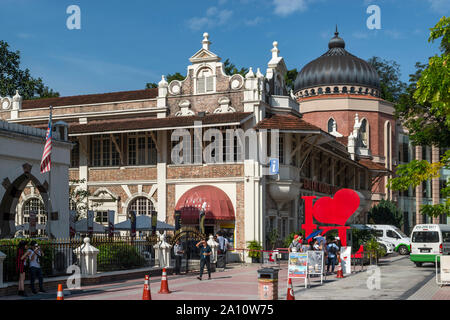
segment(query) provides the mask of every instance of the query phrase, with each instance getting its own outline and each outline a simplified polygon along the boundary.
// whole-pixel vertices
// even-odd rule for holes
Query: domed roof
[[[380,87],[379,76],[374,68],[367,62],[351,54],[345,50],[345,41],[340,37],[336,27],[335,36],[331,39],[328,46],[329,50],[319,58],[307,64],[298,74],[294,86],[294,92],[304,89],[318,86],[335,85],[349,85],[362,86],[379,89]]]

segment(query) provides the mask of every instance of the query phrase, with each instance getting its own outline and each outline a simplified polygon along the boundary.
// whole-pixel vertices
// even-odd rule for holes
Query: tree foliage
[[[92,209],[96,207],[100,206],[100,203],[91,203],[89,208],[89,200],[92,195],[88,189],[84,189],[79,187],[87,181],[85,179],[77,180],[69,180],[69,200],[75,209],[76,213],[75,221],[78,221],[82,219],[87,217],[88,210]]]
[[[294,85],[298,74],[298,70],[296,68],[294,69],[288,70],[285,76],[285,81],[288,91],[293,90],[294,90]]]
[[[414,145],[433,145],[445,150],[450,147],[450,71],[449,66],[450,42],[450,19],[444,16],[431,30],[428,42],[433,42],[441,38],[440,50],[442,55],[436,55],[430,58],[427,65],[416,64],[417,72],[410,76],[410,84],[405,94],[400,97],[399,102],[396,106],[396,115],[402,122],[409,132],[410,138]],[[425,160],[420,161],[414,160],[407,164],[398,166],[396,173],[398,177],[390,180],[388,186],[395,190],[405,190],[409,187],[419,186],[424,181],[439,177],[443,169],[449,169],[450,150],[447,150],[438,163],[430,163]],[[422,206],[421,213],[433,216],[450,215],[450,201],[449,196],[450,192],[448,184],[441,192],[441,196],[446,199],[444,204]]]
[[[0,40],[0,96],[14,96],[17,89],[24,100],[43,98],[58,97],[60,94],[45,86],[41,78],[33,78],[30,73],[29,69],[22,70],[20,67],[20,51],[11,51],[7,42]]]
[[[397,62],[393,61],[388,61],[375,56],[368,60],[368,63],[373,66],[379,75],[380,79],[381,98],[388,101],[392,102],[396,102],[399,98],[401,94],[403,94],[406,88],[406,84],[400,80],[401,75],[400,70],[400,66]]]
[[[396,226],[400,228],[403,222],[403,213],[399,210],[394,202],[382,199],[377,205],[372,207],[368,213],[368,217],[369,223],[374,224],[383,224],[392,225]]]

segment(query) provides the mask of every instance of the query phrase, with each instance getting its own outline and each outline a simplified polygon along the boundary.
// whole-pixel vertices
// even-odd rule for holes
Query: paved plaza
[[[335,274],[327,276],[321,286],[318,278],[311,278],[309,289],[305,289],[302,280],[293,280],[294,291],[296,300],[420,300],[445,300],[450,299],[450,286],[440,288],[435,281],[435,270],[432,264],[417,269],[407,256],[392,255],[380,261],[379,267],[380,281],[379,289],[370,290],[367,284],[369,278],[375,274],[366,265],[363,270],[358,265],[353,274],[342,279],[337,279]],[[214,272],[210,281],[205,275],[202,281],[197,279],[197,273],[191,273],[187,275],[168,275],[169,289],[173,292],[170,294],[158,294],[160,287],[161,277],[153,277],[150,282],[152,300],[258,300],[258,289],[257,270],[262,266],[254,264],[231,264],[224,272]],[[143,278],[130,280],[90,286],[84,286],[79,290],[64,290],[65,300],[142,300]],[[287,264],[282,264],[279,273],[279,280],[278,287],[280,300],[285,300],[287,291]],[[56,300],[56,292],[50,292],[46,294],[39,294],[20,299],[33,300]],[[19,299],[18,295],[1,298],[7,300]]]

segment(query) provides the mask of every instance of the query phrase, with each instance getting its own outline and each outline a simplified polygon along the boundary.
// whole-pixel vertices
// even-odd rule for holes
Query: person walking
[[[304,239],[303,239],[301,247],[301,251],[302,253],[306,253],[307,251],[311,250],[311,247],[309,243],[308,244],[308,240]]]
[[[177,275],[181,274],[181,269],[182,259],[184,254],[184,250],[183,246],[180,241],[180,239],[177,239],[176,243],[174,246],[175,264],[175,274]]]
[[[30,247],[27,252],[30,263],[30,286],[33,293],[34,294],[38,293],[37,292],[34,287],[34,283],[36,278],[38,278],[39,284],[39,292],[46,293],[43,287],[43,279],[41,267],[40,262],[41,264],[41,258],[43,257],[43,253],[40,248],[38,244],[34,240],[30,242]]]
[[[197,278],[202,281],[202,277],[205,264],[206,265],[208,274],[208,280],[211,280],[211,272],[210,261],[210,257],[212,253],[211,247],[207,244],[207,240],[205,237],[205,239],[201,241],[196,244],[196,247],[200,247],[200,273],[198,277]]]
[[[225,271],[226,267],[227,258],[228,240],[224,237],[222,233],[216,233],[217,241],[219,244],[218,253],[217,268],[222,267],[222,271]]]
[[[19,274],[18,290],[18,295],[26,297],[27,296],[24,289],[24,284],[26,273],[26,265],[28,254],[27,250],[28,248],[28,243],[23,240],[19,242],[17,252],[17,261],[16,265],[18,274]]]
[[[301,252],[302,241],[302,237],[298,235],[294,235],[294,237],[290,245],[289,244],[288,252]]]
[[[336,241],[331,241],[327,246],[327,273],[329,273],[330,266],[332,267],[332,271],[330,272],[334,273],[335,265],[336,265],[337,255],[339,249],[335,242]]]

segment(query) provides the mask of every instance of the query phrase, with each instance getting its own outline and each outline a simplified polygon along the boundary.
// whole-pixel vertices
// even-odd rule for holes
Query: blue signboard
[[[271,175],[274,175],[279,173],[279,159],[270,159],[270,163],[269,161],[270,166],[269,170]]]

